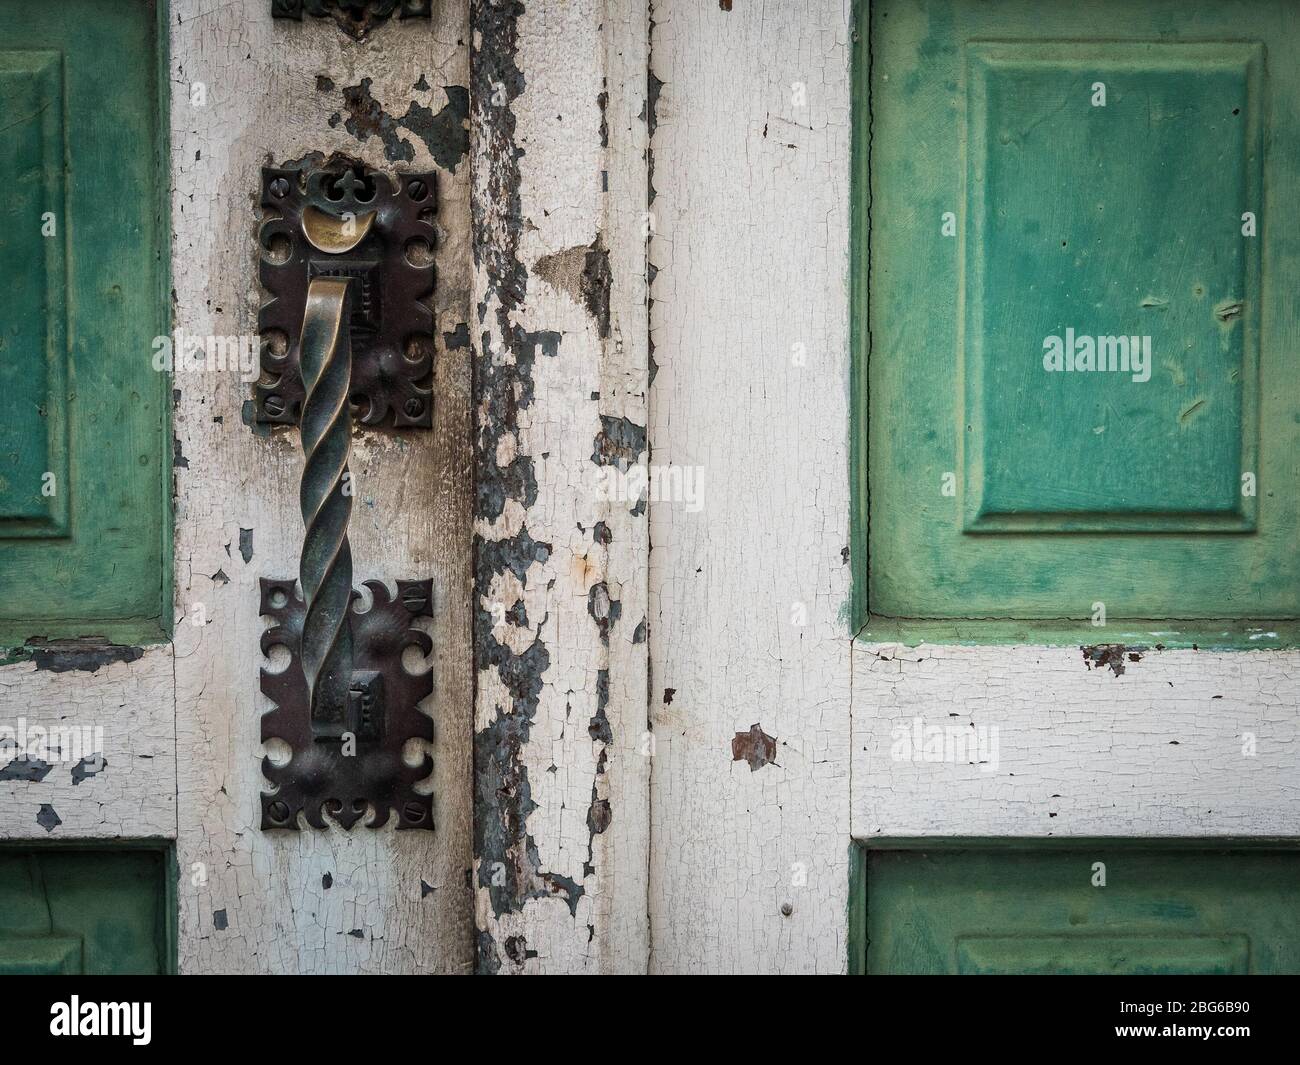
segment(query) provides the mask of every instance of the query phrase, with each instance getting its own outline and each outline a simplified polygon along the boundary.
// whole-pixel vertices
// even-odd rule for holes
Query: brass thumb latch
[[[261,690],[276,706],[262,717],[262,741],[284,740],[292,753],[285,764],[264,757],[263,773],[275,790],[262,793],[262,828],[297,828],[300,811],[310,826],[324,829],[326,812],[347,829],[373,809],[369,827],[381,827],[396,809],[399,828],[433,828],[432,796],[415,789],[433,770],[428,754],[412,767],[402,757],[408,740],[433,740],[433,720],[417,707],[432,691],[432,672],[408,673],[401,660],[412,645],[427,657],[433,642],[413,621],[432,612],[432,581],[399,580],[395,599],[382,580],[365,581],[372,603],[362,610],[347,533],[354,487],[348,464],[353,424],[428,427],[431,423],[432,313],[422,301],[433,292],[433,174],[400,175],[398,184],[352,161],[304,168],[263,168],[260,281],[271,297],[261,308],[262,370],[255,398],[258,421],[300,424],[304,461],[299,493],[304,532],[297,588],[292,580],[262,579],[260,611],[276,623],[261,636],[263,655],[283,646],[291,659],[283,672],[261,671]]]

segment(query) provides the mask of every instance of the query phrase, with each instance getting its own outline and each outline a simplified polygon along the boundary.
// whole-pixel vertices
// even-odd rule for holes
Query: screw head
[[[285,177],[277,177],[270,183],[270,191],[271,195],[277,198],[282,198],[287,195],[290,190],[290,183]]]
[[[286,823],[290,815],[289,809],[286,803],[282,801],[275,801],[270,806],[268,812],[272,820],[278,823]]]
[[[792,915],[793,911],[793,904],[787,901],[782,903],[780,910],[782,915],[788,917]]]
[[[425,819],[426,813],[424,806],[416,802],[407,802],[403,809],[403,815],[408,822],[415,823],[420,823]]]
[[[273,394],[266,397],[263,403],[263,408],[267,415],[274,417],[279,417],[285,412],[285,402],[283,397],[277,394]]]
[[[416,418],[423,414],[425,407],[424,401],[416,397],[411,397],[405,401],[403,409],[406,415],[412,418]]]
[[[414,179],[407,183],[407,194],[413,200],[418,202],[424,200],[428,195],[428,185],[422,180],[418,179]]]

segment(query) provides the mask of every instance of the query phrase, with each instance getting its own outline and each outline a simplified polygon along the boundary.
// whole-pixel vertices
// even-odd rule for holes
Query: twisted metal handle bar
[[[346,727],[352,675],[353,648],[349,612],[352,595],[353,570],[347,528],[351,511],[351,492],[347,486],[351,431],[349,402],[352,357],[348,328],[351,297],[348,278],[316,278],[309,282],[301,339],[300,365],[306,391],[301,418],[301,436],[305,459],[300,488],[300,507],[306,529],[300,562],[300,579],[306,607],[301,639],[301,659],[309,693],[312,727],[318,739],[339,739]]]

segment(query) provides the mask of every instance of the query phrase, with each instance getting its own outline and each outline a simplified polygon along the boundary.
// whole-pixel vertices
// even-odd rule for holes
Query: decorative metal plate
[[[359,39],[365,37],[373,27],[387,21],[396,9],[400,19],[418,18],[429,19],[431,15],[431,0],[272,0],[271,13],[274,18],[301,20],[304,13],[317,18],[333,17],[348,34]]]
[[[262,376],[255,388],[256,421],[297,425],[305,393],[300,366],[300,342],[308,284],[314,277],[354,277],[350,338],[352,349],[351,416],[362,425],[429,428],[432,422],[433,315],[423,301],[433,290],[435,175],[430,173],[397,174],[397,188],[387,176],[351,161],[318,167],[262,169],[262,206],[266,216],[259,233],[261,256],[258,278],[271,297],[259,310]]]
[[[349,829],[374,805],[375,814],[365,827],[381,828],[396,810],[399,829],[433,829],[432,795],[417,793],[414,785],[431,774],[434,763],[427,753],[416,767],[408,765],[402,757],[404,744],[413,739],[433,741],[433,721],[417,705],[433,691],[432,671],[411,675],[402,664],[404,650],[413,646],[426,656],[433,650],[428,634],[412,626],[415,618],[432,614],[432,580],[399,581],[396,600],[382,581],[365,581],[374,599],[370,609],[358,614],[355,589],[350,619],[353,647],[350,717],[343,729],[354,737],[355,753],[347,755],[342,736],[324,734],[312,724],[308,687],[299,652],[306,604],[296,596],[294,581],[262,578],[260,612],[276,623],[262,634],[261,649],[266,657],[278,646],[287,649],[291,659],[283,672],[261,671],[261,691],[277,705],[262,716],[261,742],[279,739],[291,746],[290,761],[278,766],[268,757],[263,758],[263,775],[277,790],[261,794],[262,828],[298,829],[299,812],[312,828],[325,828],[325,813]]]

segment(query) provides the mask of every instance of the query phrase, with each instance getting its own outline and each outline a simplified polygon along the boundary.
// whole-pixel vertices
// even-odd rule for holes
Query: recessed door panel
[[[873,630],[954,626],[977,638],[1003,621],[1086,631],[1098,617],[1162,643],[1200,626],[1202,647],[1223,637],[1257,647],[1291,640],[1300,605],[1300,354],[1294,312],[1300,253],[1292,222],[1300,208],[1300,8],[1286,0],[1209,5],[952,0],[881,0],[861,7],[870,28],[856,123],[870,150],[859,152],[857,265],[867,300],[860,324],[862,472],[858,529],[867,542],[854,553]]]
[[[0,204],[0,282],[7,311],[0,323],[0,536],[48,536],[65,534],[68,492],[57,490],[67,484],[67,415],[66,285],[64,243],[59,231],[65,204],[64,164],[67,156],[63,122],[64,101],[61,52],[54,51],[6,51],[0,51],[0,110],[4,125],[0,155],[0,186],[7,190]]]
[[[1181,842],[1176,845],[1109,840],[1064,844],[1055,841],[987,843],[937,840],[931,847],[918,842],[901,849],[868,849],[864,860],[866,968],[871,973],[1060,974],[1211,974],[1300,972],[1300,851]]]
[[[1263,45],[1250,43],[976,42],[966,44],[968,141],[966,183],[965,325],[965,531],[1253,530],[1256,496],[1241,493],[1241,472],[1256,469],[1259,240],[1243,237],[1239,210],[1260,203],[1263,158],[1260,107]],[[1141,473],[1117,477],[1117,456],[1140,457]]]
[[[174,970],[173,918],[170,912],[173,905],[167,883],[171,861],[164,849],[126,848],[46,848],[0,848],[0,974],[157,974]]]
[[[0,0],[0,205],[0,590],[0,645],[22,643],[32,638],[102,637],[122,643],[161,638],[170,620],[164,545],[170,543],[166,420],[169,381],[165,366],[155,367],[156,339],[170,335],[166,276],[169,244],[161,176],[164,163],[159,84],[160,52],[155,5],[134,0],[65,0],[44,4]]]

